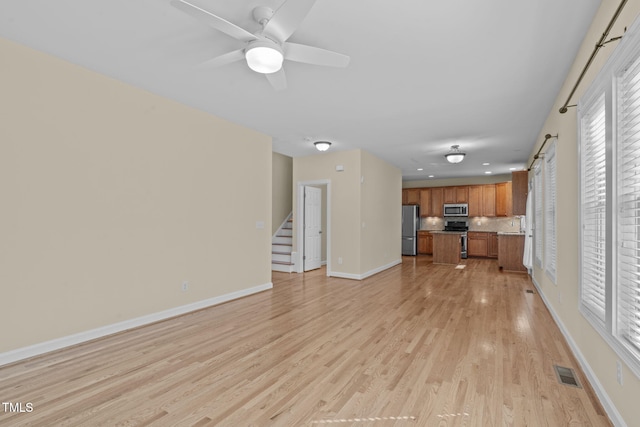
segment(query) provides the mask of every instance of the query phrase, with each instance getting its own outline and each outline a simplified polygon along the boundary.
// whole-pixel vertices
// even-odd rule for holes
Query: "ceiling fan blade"
[[[238,40],[246,42],[255,40],[258,38],[249,32],[238,26],[210,12],[185,0],[172,0],[171,5],[184,12],[218,30]]]
[[[284,46],[285,59],[289,60],[317,65],[337,67],[347,67],[350,61],[350,57],[339,53],[311,46],[287,42]]]
[[[299,26],[313,6],[317,0],[286,0],[275,12],[264,28],[265,33],[274,37],[279,41],[283,42],[288,39]]]
[[[286,89],[287,85],[286,76],[283,67],[280,70],[274,73],[266,74],[265,75],[275,90],[282,90]]]
[[[240,49],[238,50],[229,52],[206,61],[202,63],[200,67],[205,68],[214,68],[229,64],[235,62],[245,59],[244,49]]]

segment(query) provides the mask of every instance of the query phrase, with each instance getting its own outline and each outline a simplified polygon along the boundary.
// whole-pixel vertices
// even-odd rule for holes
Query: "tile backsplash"
[[[470,217],[466,219],[469,221],[469,231],[500,232],[517,232],[521,231],[521,216],[515,216],[513,217]],[[443,230],[445,218],[428,217],[428,218],[421,218],[421,230]],[[451,218],[454,220],[459,220],[462,218]],[[522,218],[522,223],[524,220],[524,215]]]

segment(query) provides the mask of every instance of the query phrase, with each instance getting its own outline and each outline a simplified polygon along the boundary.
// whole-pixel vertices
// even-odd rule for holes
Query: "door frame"
[[[304,187],[309,186],[326,185],[326,206],[324,206],[322,212],[326,217],[326,230],[322,230],[326,235],[326,275],[331,277],[331,185],[331,180],[325,179],[321,180],[305,181],[297,181],[297,196],[296,211],[294,214],[294,219],[296,223],[296,249],[297,253],[295,267],[297,273],[304,273],[303,263],[304,249]]]

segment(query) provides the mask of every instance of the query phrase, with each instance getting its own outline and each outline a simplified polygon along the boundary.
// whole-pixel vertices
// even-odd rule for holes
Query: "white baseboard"
[[[627,427],[627,425],[601,384],[596,375],[584,357],[578,346],[549,302],[534,277],[532,276],[532,281],[547,308],[551,314],[554,320],[570,347],[573,353],[589,381],[614,426],[619,427]]]
[[[273,288],[273,284],[269,282],[264,284],[208,299],[158,312],[90,330],[21,348],[0,354],[0,366],[29,358],[85,342],[156,322],[226,302]]]
[[[362,274],[345,273],[334,271],[331,272],[331,276],[334,277],[344,278],[356,280],[362,280],[373,275],[395,266],[402,263],[402,259],[398,259],[390,263],[376,268]]]

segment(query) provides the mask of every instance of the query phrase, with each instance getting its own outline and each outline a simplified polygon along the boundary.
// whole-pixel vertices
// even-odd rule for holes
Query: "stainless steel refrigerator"
[[[402,255],[417,255],[417,232],[420,227],[419,209],[419,205],[402,205]]]

